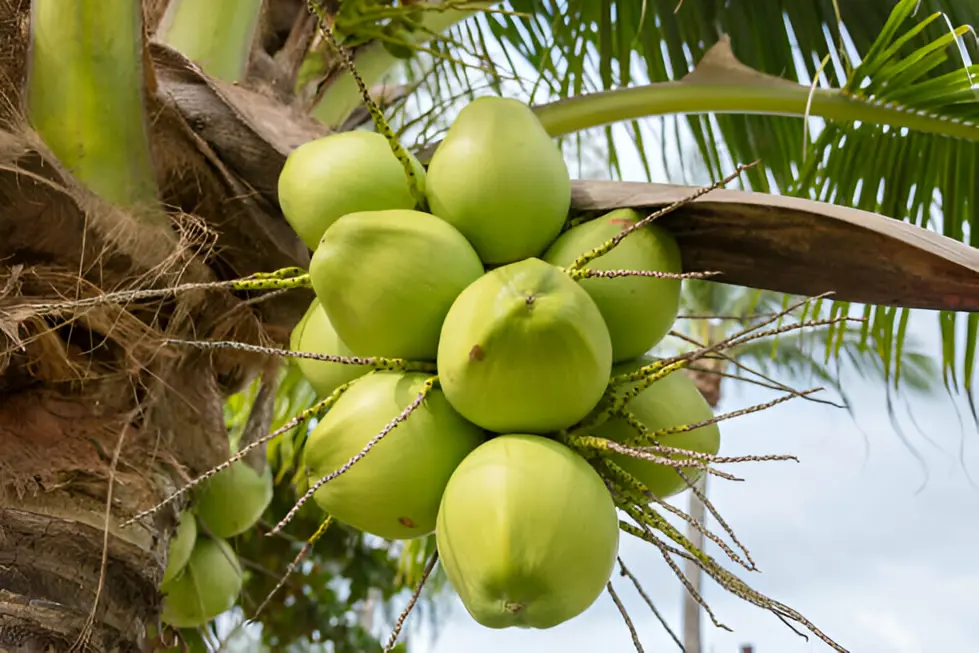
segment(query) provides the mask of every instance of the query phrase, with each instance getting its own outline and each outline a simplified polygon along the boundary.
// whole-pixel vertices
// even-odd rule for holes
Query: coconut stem
[[[357,71],[353,60],[349,53],[337,43],[324,11],[312,0],[308,3],[309,10],[317,17],[317,27],[324,38],[338,54],[344,67],[354,79],[360,93],[362,102],[367,109],[378,132],[385,137],[393,153],[401,164],[406,175],[409,189],[420,210],[425,210],[427,206],[427,201],[411,159],[407,151],[401,144],[371,96],[366,84]]]
[[[663,533],[680,546],[701,563],[705,565],[717,564],[712,558],[698,548],[687,538],[654,509],[647,505],[631,504],[622,500],[620,507],[631,517],[638,522]]]
[[[668,511],[680,517],[692,525],[706,537],[724,551],[730,559],[750,571],[757,571],[755,564],[746,548],[739,540],[727,524],[711,506],[711,512],[735,543],[744,552],[746,560],[736,553],[719,537],[680,509],[674,507],[652,494],[644,484],[628,472],[611,460],[606,459],[602,462],[609,481],[615,485],[618,492],[638,504],[644,504],[650,501],[655,501]],[[683,472],[678,470],[678,474],[684,479],[696,494],[700,495],[695,486]],[[706,497],[702,497],[707,504]]]
[[[315,544],[329,528],[333,521],[332,515],[327,515],[313,535],[305,542],[303,547],[294,559],[288,566],[284,574],[277,584],[258,607],[248,622],[254,622],[274,596],[285,584],[287,580],[311,551]]]
[[[123,523],[120,527],[126,527],[146,517],[154,514],[202,483],[226,469],[245,456],[254,449],[285,433],[289,432],[312,418],[319,419],[323,417],[350,386],[352,381],[338,387],[330,396],[303,411],[278,429],[248,445],[227,460],[197,477],[162,501],[158,504],[140,513]]]
[[[378,443],[389,433],[406,420],[424,401],[429,392],[433,389],[438,380],[438,376],[432,376],[425,381],[422,389],[414,401],[397,416],[387,423],[380,433],[370,440],[361,451],[356,454],[338,469],[323,477],[313,484],[291,509],[283,519],[271,530],[266,535],[271,537],[276,535],[291,521],[306,502],[323,486],[349,470],[352,466],[358,462]]]
[[[483,2],[443,2],[420,7],[425,11],[419,27],[405,45],[429,52],[433,52],[420,47],[458,24],[482,11],[490,11],[493,5],[500,4],[497,0]],[[357,100],[352,97],[356,92],[354,80],[350,76],[342,75],[333,80],[323,93],[312,112],[313,116],[331,128],[339,127],[347,120],[356,107]],[[367,85],[373,85],[398,63],[399,59],[392,54],[381,41],[376,40],[358,49],[355,56],[356,65]]]
[[[821,391],[823,388],[815,388],[800,392],[794,392],[783,396],[771,401],[726,413],[695,423],[677,426],[646,432],[631,440],[630,444],[648,443],[656,445],[659,437],[692,431],[712,424],[768,409],[797,397],[803,397]]]
[[[405,621],[420,597],[421,592],[427,580],[433,571],[438,561],[439,557],[437,548],[432,554],[422,573],[422,575],[405,608],[398,617],[393,630],[384,649],[383,653],[391,653],[394,649],[398,638],[404,625]]]
[[[756,591],[732,573],[722,567],[709,556],[704,556],[708,559],[693,558],[700,567],[720,585],[736,596],[756,606],[770,611],[797,634],[802,634],[787,621],[789,620],[801,624],[831,648],[839,653],[848,653],[847,649],[838,644],[797,611]],[[662,552],[670,551],[689,558],[689,554],[671,547],[654,536],[645,523],[640,523],[640,528],[620,520],[620,528],[625,532],[638,538],[656,545]],[[715,625],[730,631],[726,626],[719,624],[710,610],[696,592],[691,592],[708,613]],[[688,592],[692,590],[681,571],[675,565],[671,565],[681,581],[687,586]]]
[[[679,273],[670,273],[647,270],[629,270],[625,269],[615,270],[575,269],[565,268],[565,272],[573,279],[577,281],[587,278],[597,278],[612,279],[624,277],[647,277],[661,279],[704,279],[723,274],[718,271]]]
[[[710,607],[680,569],[674,560],[670,557],[671,553],[687,559],[694,560],[699,566],[703,566],[700,562],[685,552],[669,545],[655,537],[646,524],[641,524],[642,528],[620,521],[620,527],[623,531],[653,544],[659,549],[664,559],[684,587],[709,616],[714,626],[731,632],[730,628],[718,621]]]
[[[596,451],[608,454],[616,454],[625,455],[674,468],[695,467],[726,478],[730,480],[736,480],[733,476],[708,468],[709,460],[704,460],[700,457],[694,458],[679,459],[657,455],[648,451],[626,446],[612,440],[595,436],[568,435],[566,440],[572,447]]]
[[[617,558],[620,569],[620,575],[626,577],[630,580],[641,597],[653,613],[659,622],[661,626],[665,629],[672,639],[678,646],[682,652],[684,648],[682,643],[657,608],[637,578],[625,565],[621,558]]]
[[[235,290],[249,291],[274,290],[282,290],[302,288],[312,288],[309,274],[300,267],[288,267],[271,272],[256,273],[233,281],[230,286]]]
[[[635,648],[638,653],[645,653],[634,624],[621,600],[615,591],[610,580],[607,584],[607,590],[609,594],[624,620],[629,631]]]
[[[201,349],[231,349],[287,358],[297,358],[360,366],[368,366],[375,370],[382,371],[417,372],[436,372],[436,365],[430,362],[422,361],[411,361],[399,358],[343,356],[290,350],[253,345],[234,341],[200,341],[177,339],[167,339],[164,344],[173,344],[191,346]]]

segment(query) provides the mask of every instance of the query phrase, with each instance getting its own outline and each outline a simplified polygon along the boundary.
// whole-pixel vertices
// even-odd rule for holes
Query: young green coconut
[[[178,526],[174,535],[169,544],[168,550],[167,563],[161,582],[161,589],[165,590],[168,584],[182,572],[186,566],[194,547],[197,537],[197,527],[196,520],[192,512],[185,510],[180,512]]]
[[[600,400],[608,383],[612,362],[612,347],[608,330],[598,308],[587,292],[560,269],[534,257],[491,270],[463,291],[452,305],[442,327],[437,360],[440,383],[447,399],[463,417],[488,430],[498,432],[548,433],[572,426],[588,414]]]
[[[351,357],[356,355],[337,335],[318,299],[314,298],[308,310],[293,330],[290,339],[290,347],[292,351],[313,353],[336,356]],[[327,397],[340,386],[370,372],[373,368],[368,365],[356,365],[303,358],[294,359],[302,374],[320,397]]]
[[[310,272],[313,288],[339,338],[359,355],[403,358],[411,360],[434,360],[437,351],[440,329],[448,310],[459,293],[483,274],[483,265],[474,249],[459,231],[443,220],[419,211],[393,210],[349,214],[336,221],[326,232],[311,261]]]
[[[196,628],[204,625],[233,606],[241,590],[243,582],[241,567],[235,553],[224,540],[200,536],[196,541],[184,570],[167,584],[164,595],[161,618],[163,622],[178,628]]]
[[[450,405],[438,388],[429,391],[423,402],[344,473],[322,486],[313,497],[323,510],[355,528],[390,540],[411,539],[429,534],[434,530],[438,508],[444,488],[455,467],[484,440],[484,434],[479,428],[463,419]],[[430,374],[376,371],[355,381],[312,431],[304,449],[306,473],[311,484],[341,468],[416,400]]]
[[[361,130],[354,130],[330,135],[304,143],[290,153],[278,177],[278,196],[283,215],[303,242],[311,249],[315,249],[326,229],[341,216],[356,212],[391,209],[413,209],[416,205],[404,168],[392,151],[389,143],[382,134]],[[408,153],[420,188],[424,190],[425,170],[412,154]]]
[[[683,371],[675,371],[653,383],[628,403],[627,407],[650,431],[654,431],[694,424],[714,418],[713,412],[693,381]],[[673,467],[622,454],[612,454],[610,459],[644,484],[657,498],[666,499],[683,491],[690,486]],[[720,431],[717,424],[713,423],[693,430],[659,436],[657,444],[716,456],[720,447]],[[613,417],[594,430],[594,435],[623,443],[638,436],[638,432],[622,418]],[[612,375],[629,373],[655,362],[654,358],[648,356],[616,366]],[[682,467],[682,472],[693,482],[705,472],[695,467]],[[683,454],[655,453],[660,456],[683,459]]]
[[[571,195],[570,177],[561,152],[534,113],[526,104],[513,99],[489,96],[477,98],[462,109],[433,155],[428,167],[427,198],[431,212],[458,228],[473,245],[486,264],[504,264],[539,255],[559,234],[569,211]]]
[[[610,578],[616,560],[619,538],[619,523],[613,500],[599,474],[581,457],[562,444],[540,436],[518,434],[495,437],[471,453],[454,472],[443,495],[436,528],[437,548],[448,579],[474,620],[488,628],[521,627],[543,629],[554,627],[582,613],[599,597]]]
[[[261,475],[243,461],[239,460],[203,483],[196,495],[195,511],[199,520],[215,536],[221,538],[230,538],[244,532],[256,524],[272,500],[273,494],[273,479],[271,469],[267,466]]]
[[[605,320],[611,335],[614,361],[618,363],[643,355],[664,338],[673,326],[679,310],[681,280],[634,276],[625,276],[614,278],[587,278],[579,282],[597,304]],[[588,264],[590,270],[631,270],[661,272],[677,274],[682,272],[681,252],[671,233],[653,224],[629,233],[615,248]],[[620,209],[569,229],[554,242],[543,257],[547,262],[563,267],[571,265],[579,256],[602,245],[643,217],[631,209]]]

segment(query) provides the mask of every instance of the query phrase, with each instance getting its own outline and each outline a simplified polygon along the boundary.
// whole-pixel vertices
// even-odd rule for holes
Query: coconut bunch
[[[261,475],[243,461],[236,461],[208,479],[196,489],[187,507],[179,513],[177,530],[169,545],[167,563],[160,587],[164,596],[161,620],[175,628],[196,628],[204,625],[233,606],[242,588],[242,570],[237,556],[227,541],[253,527],[270,504],[273,493],[273,479],[268,467]]]
[[[445,574],[473,618],[483,626],[550,628],[579,615],[597,599],[609,581],[618,552],[619,522],[616,507],[626,498],[644,504],[682,492],[705,468],[684,453],[717,454],[720,436],[715,424],[687,428],[712,419],[712,412],[691,380],[645,354],[668,333],[677,317],[682,282],[680,252],[672,235],[652,224],[632,229],[641,216],[626,208],[587,220],[569,220],[572,182],[560,151],[527,105],[511,99],[485,96],[464,107],[425,168],[389,136],[364,130],[335,134],[302,145],[289,156],[279,179],[279,199],[288,222],[313,251],[309,279],[316,297],[292,335],[291,350],[319,357],[296,357],[302,372],[323,399],[321,417],[305,443],[303,462],[313,498],[323,510],[357,529],[389,540],[410,539],[434,533]],[[657,447],[669,453],[652,454],[639,448]]]

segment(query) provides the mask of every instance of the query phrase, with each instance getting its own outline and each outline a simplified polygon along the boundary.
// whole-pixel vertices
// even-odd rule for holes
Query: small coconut
[[[444,487],[456,466],[483,441],[484,432],[462,418],[451,406],[438,388],[434,388],[414,411],[347,471],[324,485],[313,496],[323,510],[355,528],[388,539],[411,539],[429,534],[434,530],[438,507]],[[312,484],[342,467],[415,401],[430,374],[378,371],[356,380],[310,434],[304,452],[308,482]]]
[[[486,429],[500,433],[511,432],[546,433],[569,427],[587,415],[601,399],[610,377],[612,352],[608,330],[594,301],[578,284],[557,267],[533,258],[493,269],[467,288],[452,305],[442,328],[437,361],[440,383],[450,403],[465,418]]]
[[[308,310],[292,332],[290,340],[290,348],[295,351],[337,356],[351,357],[356,355],[337,335],[319,301],[315,297]],[[327,397],[340,386],[364,375],[371,371],[372,366],[330,362],[306,358],[296,358],[295,361],[301,372],[320,397]]]
[[[514,99],[487,96],[476,99],[462,109],[433,155],[428,168],[427,197],[432,213],[454,224],[470,241],[486,264],[505,264],[541,254],[560,232],[570,207],[571,191],[570,177],[562,153],[528,105]]]
[[[460,292],[484,272],[477,254],[459,231],[441,219],[418,211],[401,210],[354,213],[340,218],[326,232],[312,259],[310,270],[313,288],[339,338],[358,354],[364,356],[398,357],[414,360],[435,360],[441,324],[452,303]]]
[[[698,423],[715,417],[713,411],[691,379],[681,371],[676,371],[656,381],[628,403],[627,407],[650,431],[654,431]],[[680,493],[689,487],[676,468],[622,454],[612,454],[613,461],[640,481],[657,497],[665,499]],[[716,455],[720,447],[720,429],[715,423],[692,430],[658,437],[659,444],[695,452]],[[622,418],[613,417],[595,429],[594,435],[623,443],[637,436],[637,431]],[[612,375],[629,373],[654,362],[654,358],[648,356],[616,366]],[[682,472],[693,482],[702,475],[703,471],[694,467],[682,467]],[[682,458],[681,454],[654,453],[665,457]]]
[[[174,535],[169,544],[168,550],[167,563],[161,582],[161,589],[165,589],[169,583],[183,571],[189,559],[197,538],[197,527],[196,520],[192,512],[185,510],[180,512],[178,526]]]
[[[225,540],[201,537],[196,540],[185,569],[167,585],[163,602],[161,620],[175,628],[196,628],[204,625],[233,606],[241,590],[243,582],[241,567],[235,553]]]
[[[267,466],[261,475],[243,461],[239,460],[203,483],[196,495],[195,511],[198,518],[215,537],[230,538],[244,532],[256,524],[272,500],[273,492],[273,481],[271,469]]]
[[[327,228],[341,216],[355,212],[394,209],[413,209],[416,205],[404,168],[392,151],[386,138],[379,133],[355,130],[330,135],[304,143],[290,153],[278,177],[278,198],[283,215],[303,242],[311,249],[315,249]],[[413,155],[408,153],[417,179],[424,190],[425,170]]]
[[[678,315],[682,280],[632,276],[605,279],[591,278],[580,280],[581,285],[596,302],[608,326],[612,341],[614,362],[622,362],[645,354],[668,334]],[[652,223],[629,234],[613,250],[589,263],[587,267],[594,270],[628,270],[682,273],[681,252],[672,234]],[[554,265],[565,267],[571,265],[579,256],[600,246],[643,217],[631,209],[620,209],[574,227],[563,233],[550,247],[543,258]]]
[[[478,448],[459,465],[447,485],[438,516],[436,537],[440,560],[447,577],[469,613],[481,625],[491,628],[517,627],[543,629],[554,627],[582,613],[600,596],[610,578],[616,560],[619,537],[618,517],[612,498],[599,474],[581,457],[562,444],[540,436],[515,434],[495,437]]]

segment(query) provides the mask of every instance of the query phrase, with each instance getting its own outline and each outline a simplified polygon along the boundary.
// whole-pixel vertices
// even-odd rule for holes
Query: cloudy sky
[[[761,571],[750,575],[755,588],[797,609],[853,653],[925,653],[973,650],[979,638],[979,622],[975,618],[975,591],[979,584],[979,528],[972,516],[979,514],[979,491],[962,467],[979,483],[979,435],[964,405],[956,409],[946,395],[907,402],[917,423],[934,444],[929,444],[904,413],[901,425],[922,456],[928,473],[899,440],[889,420],[882,392],[854,378],[846,385],[857,405],[856,421],[844,411],[802,400],[723,423],[722,455],[792,453],[802,462],[749,463],[735,466],[745,483],[711,479],[711,500],[752,553]],[[603,595],[585,614],[551,631],[489,630],[474,623],[457,600],[431,653],[489,653],[631,651],[630,636],[609,596]],[[705,650],[710,653],[738,653],[740,644],[752,642],[757,653],[805,653],[831,651],[824,643],[800,639],[768,613],[748,605],[706,579],[705,598],[732,633],[705,626]],[[653,547],[624,535],[620,552],[673,628],[678,630],[682,588]],[[648,651],[679,650],[626,580],[618,589]],[[763,388],[734,383],[720,410],[726,411],[765,401],[775,396]],[[937,342],[934,316],[922,314],[913,327],[927,343]]]

